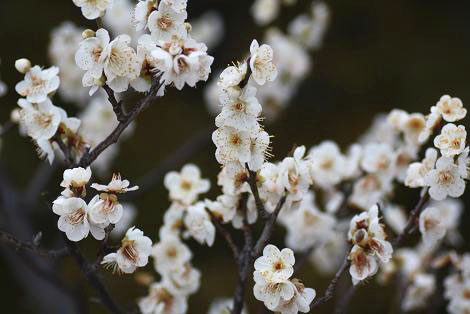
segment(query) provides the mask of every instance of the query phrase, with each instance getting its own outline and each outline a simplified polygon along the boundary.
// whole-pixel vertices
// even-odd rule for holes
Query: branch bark
[[[13,247],[17,250],[26,251],[30,252],[42,257],[50,258],[55,259],[70,255],[70,251],[67,247],[57,250],[48,250],[42,249],[38,247],[32,243],[22,241],[18,239],[12,235],[4,231],[0,231],[0,241],[4,244],[9,245]]]
[[[419,216],[422,211],[429,200],[430,196],[428,192],[428,188],[426,188],[423,193],[423,194],[415,207],[411,212],[407,224],[404,229],[402,233],[396,237],[392,244],[395,249],[403,244],[410,235],[415,231],[419,221]]]
[[[346,254],[346,255],[343,262],[341,266],[331,281],[326,290],[324,295],[322,297],[318,298],[312,302],[310,306],[310,310],[320,305],[327,303],[334,295],[334,294],[338,281],[347,270],[350,265],[350,262],[348,258],[348,254]]]
[[[80,160],[76,166],[79,166],[85,168],[91,165],[101,153],[113,144],[117,143],[122,133],[137,116],[144,110],[154,101],[157,96],[158,91],[162,85],[160,82],[159,77],[155,77],[151,88],[147,95],[131,110],[129,114],[125,115],[125,119],[119,122],[118,126],[114,129],[108,137],[99,144],[92,150],[87,152],[82,156]]]
[[[280,212],[286,200],[286,195],[284,195],[279,201],[274,211],[270,215],[266,222],[260,237],[256,243],[256,244],[253,250],[253,257],[256,258],[259,256],[271,237],[275,223]]]

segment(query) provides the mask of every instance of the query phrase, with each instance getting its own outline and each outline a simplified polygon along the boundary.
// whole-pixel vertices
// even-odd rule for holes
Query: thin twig
[[[358,289],[359,285],[353,285],[348,288],[348,289],[345,294],[341,295],[341,297],[335,308],[335,314],[346,314],[350,302],[357,289]]]
[[[238,246],[235,243],[229,231],[223,226],[221,222],[210,210],[206,209],[207,213],[210,215],[211,219],[217,230],[224,238],[232,251],[234,257],[237,262],[239,261],[239,256],[240,254]]]
[[[98,252],[96,261],[93,265],[94,269],[98,269],[101,264],[101,262],[108,251],[109,245],[108,246],[109,237],[112,231],[115,227],[115,225],[113,224],[109,224],[105,229],[105,236],[103,240],[101,240],[101,244]]]
[[[123,121],[120,121],[116,128],[112,131],[110,135],[99,144],[91,151],[85,153],[80,160],[77,166],[85,168],[91,165],[92,162],[104,151],[110,146],[118,141],[122,133],[137,116],[144,110],[154,101],[157,96],[158,91],[162,85],[160,81],[158,75],[154,80],[154,81],[150,90],[146,96],[133,108]]]
[[[27,251],[35,254],[39,256],[55,259],[70,255],[70,252],[68,248],[64,248],[57,250],[47,250],[39,248],[34,243],[24,242],[16,238],[12,235],[4,231],[0,231],[0,242],[10,245],[18,250]]]
[[[113,110],[116,115],[117,120],[120,122],[124,122],[127,118],[127,114],[125,113],[124,108],[122,102],[117,100],[115,96],[114,92],[108,85],[104,85],[103,88],[107,94],[108,95],[108,99],[112,106]]]
[[[265,219],[269,218],[269,214],[266,210],[264,204],[259,195],[259,192],[257,184],[257,173],[249,169],[248,165],[246,165],[247,171],[248,169],[249,175],[248,182],[253,195],[255,200],[255,204],[259,215],[261,218]]]
[[[347,270],[350,265],[350,262],[348,258],[348,253],[345,257],[343,262],[341,266],[331,281],[326,290],[324,295],[321,297],[315,300],[311,303],[310,310],[329,301],[334,295],[335,290],[338,282],[341,277]]]
[[[97,291],[100,297],[102,304],[106,306],[111,313],[116,314],[121,314],[125,313],[117,304],[111,296],[96,271],[92,264],[90,264],[82,254],[76,243],[69,240],[64,236],[66,244],[73,256],[77,262],[81,271],[87,278],[90,283]]]
[[[276,207],[267,220],[260,237],[256,243],[252,253],[254,258],[257,258],[261,253],[263,249],[266,245],[271,237],[275,223],[279,214],[279,213],[283,206],[286,200],[286,195],[284,195],[279,201]]]
[[[407,224],[404,229],[403,232],[396,237],[392,244],[395,249],[403,244],[407,237],[414,233],[416,227],[418,224],[419,215],[430,198],[427,187],[423,193],[423,194],[415,207],[411,212]]]

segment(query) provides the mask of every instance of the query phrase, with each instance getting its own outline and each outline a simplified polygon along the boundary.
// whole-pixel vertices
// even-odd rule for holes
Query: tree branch
[[[43,257],[55,259],[70,255],[70,252],[68,248],[64,248],[57,250],[47,250],[39,248],[34,243],[24,242],[16,238],[12,235],[4,231],[0,231],[0,242],[12,246],[18,250],[27,251]]]
[[[69,240],[64,236],[66,244],[73,256],[77,262],[81,271],[86,277],[90,283],[97,291],[99,295],[101,301],[108,309],[111,313],[116,314],[123,314],[125,313],[117,304],[113,299],[106,288],[101,279],[96,272],[96,270],[85,258],[80,251],[77,244]]]
[[[157,96],[158,91],[162,85],[162,83],[160,83],[159,76],[155,76],[154,80],[151,88],[147,95],[130,111],[130,113],[125,116],[126,118],[119,122],[118,126],[114,129],[108,137],[99,144],[92,150],[84,154],[81,158],[77,166],[85,168],[91,165],[94,160],[105,150],[110,146],[118,141],[122,133],[137,116],[144,110],[154,101]]]
[[[343,262],[341,266],[331,281],[326,290],[324,296],[321,297],[315,300],[311,303],[310,310],[318,306],[326,303],[333,297],[336,287],[337,284],[343,273],[347,271],[348,267],[350,266],[350,262],[348,258],[348,254],[346,254],[346,255]],[[348,252],[349,253],[349,249]]]
[[[428,192],[428,188],[426,188],[423,193],[423,194],[415,207],[411,212],[407,224],[404,229],[402,233],[396,237],[392,243],[394,249],[402,245],[405,240],[415,231],[419,221],[419,216],[424,207],[429,200],[430,196]]]
[[[234,257],[237,262],[239,261],[239,256],[240,254],[238,246],[235,243],[229,231],[223,226],[221,222],[211,211],[206,208],[206,212],[208,213],[211,218],[211,220],[215,226],[217,230],[224,238],[232,251]]]
[[[111,104],[113,108],[113,110],[116,115],[118,121],[120,122],[124,122],[127,118],[127,114],[125,113],[122,101],[117,101],[114,92],[108,85],[104,85],[103,88],[107,94],[108,95],[108,99]]]
[[[274,226],[280,211],[282,208],[286,200],[286,195],[284,195],[279,201],[275,209],[271,214],[267,220],[260,237],[256,243],[252,253],[254,258],[257,258],[261,253],[263,249],[266,245],[271,237]]]
[[[261,218],[266,219],[269,217],[269,213],[266,210],[263,201],[260,199],[259,192],[257,185],[257,181],[256,176],[257,178],[257,173],[249,169],[248,165],[246,165],[247,171],[248,169],[249,175],[248,182],[251,190],[254,197],[256,206],[258,213]]]

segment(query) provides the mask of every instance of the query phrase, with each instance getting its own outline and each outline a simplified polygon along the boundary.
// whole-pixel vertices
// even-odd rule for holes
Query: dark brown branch
[[[109,311],[114,314],[123,314],[125,313],[117,304],[113,299],[106,288],[101,279],[98,275],[94,266],[87,261],[80,251],[77,244],[69,240],[64,236],[66,244],[73,256],[77,262],[81,271],[87,278],[89,282],[98,292],[101,303],[108,308]]]
[[[158,91],[162,85],[162,83],[160,83],[159,76],[155,77],[151,88],[147,95],[141,100],[138,103],[130,112],[123,121],[120,121],[118,125],[111,133],[108,137],[99,144],[92,150],[84,154],[80,160],[77,166],[85,168],[89,166],[100,154],[110,146],[118,141],[122,133],[137,116],[144,110],[154,101],[157,96]]]
[[[240,207],[237,209],[243,213],[243,227],[244,237],[245,243],[238,262],[239,266],[239,276],[238,283],[235,290],[233,301],[233,307],[232,314],[239,314],[243,311],[245,294],[248,277],[253,267],[253,258],[252,254],[253,248],[253,237],[252,232],[247,219],[247,204],[249,193],[243,193],[240,198],[238,206]]]
[[[70,255],[69,248],[64,248],[57,250],[47,250],[39,248],[35,244],[21,241],[10,234],[4,231],[0,231],[0,242],[11,246],[18,250],[27,251],[43,257],[51,258],[55,259]]]
[[[348,253],[345,257],[343,262],[341,266],[331,281],[326,290],[324,295],[321,297],[313,301],[310,307],[310,310],[329,301],[334,295],[335,290],[338,282],[341,277],[347,270],[350,265],[350,262],[348,258]]]
[[[223,226],[221,222],[210,210],[206,209],[207,213],[210,215],[212,223],[213,223],[216,228],[216,229],[224,238],[232,251],[234,257],[237,262],[239,261],[239,256],[240,254],[238,246],[235,243],[229,231]]]
[[[260,237],[256,243],[252,253],[254,258],[256,258],[259,256],[271,237],[275,223],[279,214],[279,213],[283,206],[286,200],[286,195],[284,195],[279,201],[276,207],[267,220]]]
[[[257,184],[257,173],[249,169],[248,165],[246,165],[247,171],[248,169],[249,175],[248,182],[253,195],[255,200],[255,203],[259,216],[264,219],[268,219],[269,218],[269,214],[266,210],[264,204],[259,195],[259,192]]]
[[[127,118],[127,114],[125,113],[122,101],[118,101],[115,96],[114,92],[108,85],[104,85],[103,88],[107,94],[108,95],[108,99],[111,104],[113,108],[113,110],[116,115],[118,121],[120,122],[124,122]]]
[[[392,244],[395,249],[402,245],[405,240],[415,231],[419,221],[419,216],[427,202],[429,201],[430,197],[427,187],[422,196],[415,207],[411,212],[406,226],[401,234],[396,237]]]
[[[94,262],[93,267],[96,271],[100,266],[102,260],[109,250],[109,246],[108,241],[109,243],[109,237],[112,231],[115,227],[115,225],[113,224],[109,224],[105,229],[105,237],[101,242],[100,246],[95,263]]]
[[[337,304],[335,310],[334,314],[343,314],[347,313],[347,309],[352,298],[359,286],[360,285],[353,285],[348,288],[348,289],[345,294],[341,295],[341,298]]]

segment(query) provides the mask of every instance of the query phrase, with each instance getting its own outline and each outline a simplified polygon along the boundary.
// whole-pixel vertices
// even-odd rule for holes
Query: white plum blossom
[[[410,311],[422,308],[428,305],[429,298],[432,296],[435,291],[436,286],[435,277],[430,274],[418,273],[413,279],[412,283],[407,287],[402,305],[402,309],[405,311]]]
[[[466,179],[470,179],[470,160],[469,155],[470,149],[468,146],[459,156],[457,160],[457,163],[459,168],[459,172],[462,178]]]
[[[212,302],[209,308],[208,314],[229,314],[232,312],[233,306],[233,298],[220,298],[222,299],[217,299]],[[244,314],[248,314],[248,313],[244,307],[241,313]]]
[[[393,150],[388,144],[382,143],[370,143],[364,147],[363,158],[361,163],[361,167],[367,172],[387,175],[391,173],[394,169],[395,157]]]
[[[250,170],[254,171],[258,171],[261,167],[265,161],[267,156],[270,156],[269,150],[270,138],[269,134],[263,130],[260,129],[251,139],[250,152],[250,160],[248,163]]]
[[[154,264],[155,268],[159,273],[164,274],[174,271],[176,271],[181,268],[191,260],[192,254],[188,247],[176,236],[172,235],[167,235],[162,238],[160,242],[156,243],[153,247],[152,252],[152,256],[154,259]]]
[[[425,157],[421,162],[417,162],[411,163],[408,167],[405,180],[404,182],[406,186],[412,187],[412,188],[425,186],[424,179],[429,172],[434,169],[438,154],[437,150],[433,148],[428,148],[425,153]]]
[[[102,78],[104,72],[106,79],[106,83],[116,92],[122,92],[127,90],[130,81],[136,78],[140,73],[140,65],[137,58],[137,55],[133,48],[129,46],[131,39],[128,35],[121,35],[110,42],[109,32],[104,29],[99,29],[93,37],[86,38],[80,43],[80,47],[75,56],[76,64],[83,70],[87,71],[83,78],[84,86],[93,86],[90,94],[94,93],[99,85],[103,85]]]
[[[449,123],[443,127],[440,135],[436,136],[434,140],[434,144],[436,148],[440,149],[442,155],[446,157],[452,157],[459,154],[463,152],[466,142],[466,137],[467,133],[463,125],[456,126],[455,124]]]
[[[189,205],[195,202],[201,193],[205,193],[209,190],[210,186],[209,180],[201,178],[201,174],[199,168],[193,164],[187,164],[182,169],[180,173],[173,171],[166,174],[164,180],[164,184],[170,193],[170,197],[172,200],[181,202],[184,204]]]
[[[75,242],[79,241],[87,237],[90,232],[97,240],[101,240],[105,237],[104,227],[103,225],[95,224],[88,219],[89,207],[83,199],[75,197],[68,198],[60,197],[54,201],[52,209],[54,213],[60,216],[58,223],[58,228],[65,233],[68,239]]]
[[[137,267],[143,267],[147,265],[149,256],[152,250],[152,242],[150,238],[146,237],[142,231],[134,227],[132,227],[127,231],[125,236],[121,242],[121,246],[116,253],[110,253],[103,258],[102,264],[108,267],[113,267],[115,271],[121,272],[126,274],[133,273]]]
[[[295,260],[294,255],[292,250],[288,248],[284,248],[281,252],[277,247],[273,245],[267,245],[263,250],[263,255],[255,260],[254,266],[255,270],[259,272],[262,276],[269,276],[270,279],[275,282],[281,282],[286,280],[290,278],[294,272],[293,265],[295,264]]]
[[[147,27],[148,19],[150,15],[153,11],[157,10],[158,1],[152,0],[139,0],[135,8],[134,13],[134,19],[136,26],[136,30],[139,31],[143,30]]]
[[[188,35],[182,38],[174,36],[170,41],[162,41],[156,49],[152,51],[152,56],[158,65],[156,69],[163,73],[159,81],[167,85],[173,84],[180,91],[186,84],[193,88],[198,81],[206,81],[211,72],[211,68],[214,58],[207,54],[207,47],[202,43],[198,43]],[[164,91],[163,88],[159,95],[162,95]]]
[[[276,66],[273,63],[273,56],[274,54],[272,49],[269,45],[265,44],[261,45],[255,40],[253,40],[250,47],[250,66],[252,73],[253,78],[258,85],[263,85],[267,82],[270,82],[275,80],[278,74]]]
[[[165,41],[170,40],[173,36],[180,37],[184,37],[186,34],[186,30],[184,24],[187,17],[187,12],[184,10],[180,12],[175,11],[174,9],[163,1],[159,5],[158,10],[154,10],[148,17],[148,22],[147,26],[149,29],[153,38],[158,41],[159,40]]]
[[[350,228],[348,234],[348,239],[352,242],[353,246],[348,258],[351,262],[350,273],[355,284],[375,274],[378,270],[379,262],[384,263],[388,263],[392,257],[393,249],[391,244],[386,240],[386,236],[383,225],[379,223],[378,210],[378,206],[374,205],[367,211],[353,217],[350,223]]]
[[[339,183],[343,177],[347,165],[345,157],[341,153],[337,144],[331,141],[326,141],[312,148],[309,152],[308,156],[309,159],[310,173],[314,183],[321,187],[325,188]]]
[[[163,280],[167,285],[169,290],[176,295],[180,295],[185,296],[195,293],[199,289],[200,283],[200,279],[201,275],[200,271],[194,268],[188,263],[177,269],[173,271],[163,274]]]
[[[436,106],[432,106],[434,107],[431,107],[431,112],[425,118],[426,122],[425,127],[421,133],[418,138],[419,143],[422,144],[426,142],[429,138],[430,136],[439,125],[442,119],[441,113],[438,110]]]
[[[45,101],[35,104],[33,104],[24,99],[19,99],[18,104],[21,108],[20,112],[21,122],[24,126],[29,136],[36,140],[45,139],[47,140],[52,138],[56,133],[62,120],[62,112],[60,108],[53,105],[47,97]]]
[[[64,188],[62,195],[66,197],[76,196],[79,197],[84,197],[86,194],[86,187],[92,175],[90,167],[85,169],[81,167],[70,169],[66,169],[63,174],[63,180],[59,185]]]
[[[110,224],[114,224],[118,223],[121,219],[123,215],[123,206],[119,203],[116,194],[101,193],[93,198],[90,203],[90,217],[93,221],[97,223]]]
[[[452,98],[448,95],[443,95],[440,99],[436,105],[438,111],[442,116],[445,121],[449,122],[453,122],[464,119],[468,111],[463,107],[462,101],[459,98],[453,97]]]
[[[464,193],[465,187],[465,183],[460,174],[458,166],[455,164],[453,159],[448,157],[442,156],[436,161],[436,168],[428,172],[424,179],[425,185],[430,186],[429,193],[432,198],[436,200],[444,200],[448,195],[455,198],[460,196]]]
[[[258,125],[257,121],[262,109],[261,105],[256,98],[256,93],[257,89],[248,85],[241,89],[236,87],[225,89],[220,98],[220,101],[223,107],[221,113],[216,117],[215,122],[217,127],[227,126],[242,130],[247,130],[256,129]]]
[[[294,297],[295,293],[295,286],[288,280],[283,281],[279,282],[273,281],[269,278],[269,274],[265,276],[258,271],[254,271],[254,278],[255,284],[253,288],[254,295],[256,299],[262,301],[269,310],[274,311],[279,305],[283,301],[289,301]]]
[[[102,185],[94,183],[90,186],[94,189],[98,191],[103,192],[118,194],[126,193],[130,191],[134,191],[139,189],[139,187],[137,186],[129,187],[130,183],[128,180],[122,180],[120,174],[113,174],[111,181],[108,185]]]
[[[187,312],[188,305],[187,304],[187,297],[174,294],[170,292],[169,288],[165,282],[161,282],[159,283],[153,283],[150,287],[148,296],[140,299],[138,303],[140,310],[142,314],[183,314]]]
[[[104,13],[108,7],[112,4],[112,0],[73,0],[74,4],[79,7],[81,8],[82,13],[84,17],[91,20],[96,19],[104,15]]]
[[[216,201],[205,200],[205,205],[212,215],[218,219],[220,219],[224,223],[230,222],[235,216],[237,210],[238,202],[238,197],[224,194],[217,197]]]
[[[250,161],[251,157],[251,151],[250,153],[251,143],[250,134],[246,131],[241,131],[236,129],[232,127],[225,126],[214,131],[212,135],[212,140],[217,147],[216,154],[216,158],[218,162],[222,164],[226,164],[230,162],[236,162],[245,163]]]
[[[48,95],[54,92],[58,89],[60,84],[59,73],[59,68],[54,66],[44,70],[40,67],[36,65],[29,70],[25,75],[24,80],[18,83],[15,87],[16,92],[23,97],[28,101],[32,103],[39,103],[46,102]]]
[[[220,78],[218,82],[217,81],[217,85],[224,89],[226,89],[230,87],[234,87],[239,85],[240,83],[245,77],[247,73],[247,68],[248,66],[246,62],[236,65],[230,66],[224,69],[222,73],[220,74]]]
[[[188,0],[161,0],[161,2],[168,6],[175,11],[179,13],[180,13],[186,10]]]
[[[81,42],[77,51],[75,55],[75,60],[78,67],[86,72],[83,78],[83,81],[92,81],[92,82],[100,80],[102,76],[104,67],[101,56],[105,48],[109,45],[110,41],[110,37],[108,31],[101,28],[96,31],[95,36],[89,37],[85,39]],[[92,91],[94,91],[98,88],[93,88]],[[89,93],[92,95],[92,92]]]
[[[424,115],[420,113],[413,113],[408,115],[406,119],[401,126],[401,130],[404,134],[405,140],[409,143],[416,146],[419,142],[419,137],[422,132],[426,126],[426,121]]]
[[[274,20],[278,16],[280,9],[280,0],[256,0],[253,4],[251,8],[251,12],[253,16],[255,21],[258,25],[263,26],[268,24]]]
[[[209,215],[206,211],[204,202],[200,202],[188,207],[186,215],[184,219],[184,223],[187,229],[187,234],[193,237],[197,241],[201,244],[207,244],[208,246],[212,246],[214,242],[215,238],[215,227],[212,223]]]
[[[101,53],[98,62],[102,64],[107,81],[106,82],[113,91],[118,92],[123,92],[127,90],[129,85],[129,82],[136,78],[140,73],[140,67],[135,50],[130,46],[131,38],[127,35],[120,35],[107,45],[106,45]]]
[[[438,208],[434,207],[428,207],[420,214],[419,221],[419,228],[422,235],[425,244],[431,246],[435,244],[445,236],[446,230],[444,223],[442,220],[442,216]]]
[[[361,281],[376,274],[378,270],[378,263],[376,259],[372,256],[367,254],[362,247],[358,245],[354,245],[350,252],[348,257],[351,262],[351,266],[349,270],[351,276],[354,284],[356,284]]]
[[[297,279],[290,280],[293,284],[295,289],[293,298],[287,301],[282,299],[275,311],[284,314],[295,314],[299,312],[306,313],[310,312],[310,305],[315,297],[317,292],[311,288],[307,288]]]

